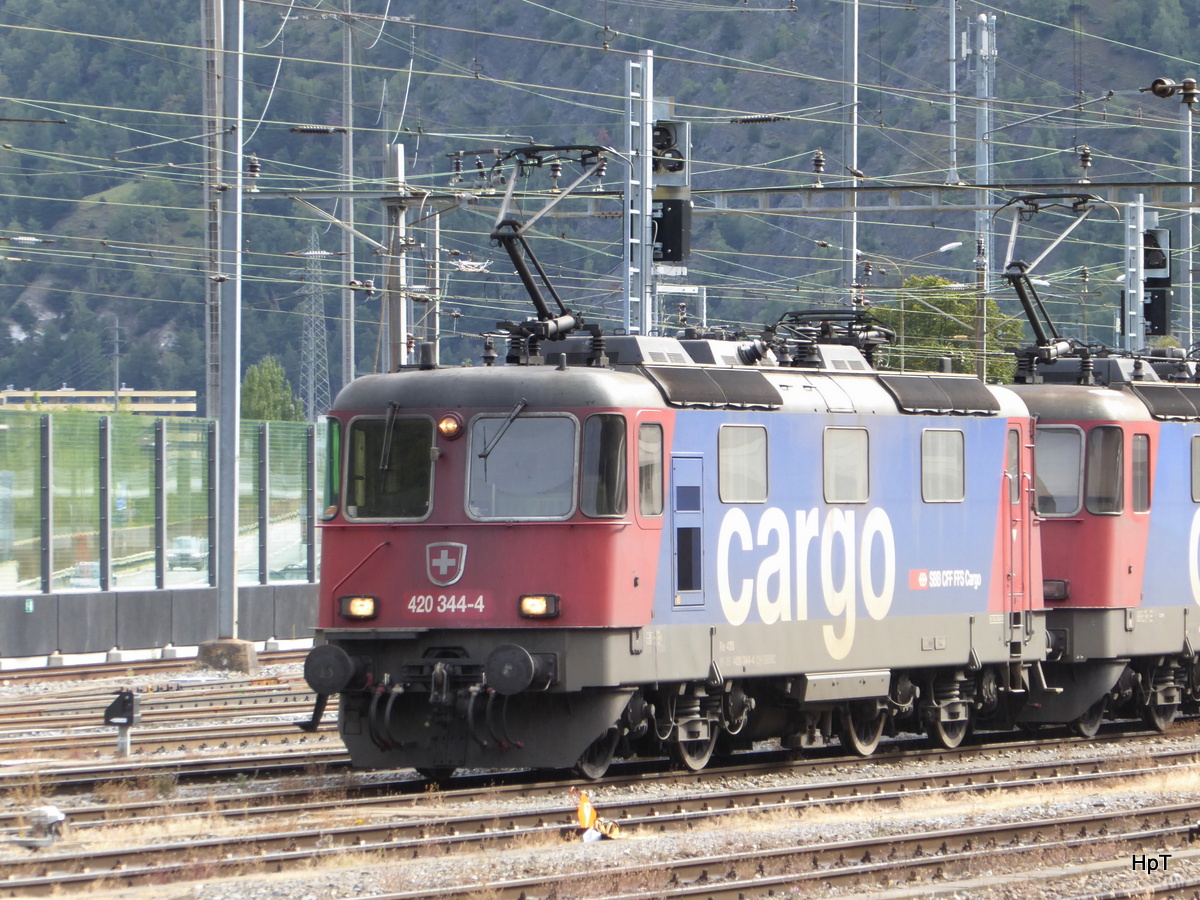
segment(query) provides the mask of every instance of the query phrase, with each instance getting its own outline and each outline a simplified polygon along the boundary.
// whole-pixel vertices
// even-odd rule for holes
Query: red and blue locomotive
[[[886,331],[853,313],[790,314],[757,340],[601,334],[563,306],[553,314],[528,271],[517,226],[503,221],[496,231],[533,295],[538,318],[514,325],[504,365],[439,367],[430,362],[356,380],[340,393],[330,414],[331,499],[324,518],[318,640],[304,668],[322,711],[327,696],[339,695],[339,728],[356,766],[413,767],[439,777],[457,768],[571,767],[597,778],[616,755],[668,753],[686,767],[701,769],[713,755],[771,737],[794,749],[837,739],[858,754],[871,754],[884,732],[924,730],[941,746],[955,747],[973,726],[1068,724],[1092,734],[1106,715],[1138,714],[1162,730],[1197,689],[1195,643],[1200,642],[1200,386],[1164,379],[1195,376],[1193,364],[1091,356],[1045,334],[1026,356],[1018,386],[994,387],[964,375],[882,373],[871,360]]]

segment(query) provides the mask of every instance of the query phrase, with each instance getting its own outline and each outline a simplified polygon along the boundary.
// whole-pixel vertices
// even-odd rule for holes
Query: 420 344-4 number
[[[407,604],[408,610],[415,614],[484,612],[485,608],[485,595],[480,594],[473,598],[467,595],[445,594],[438,595],[424,594],[413,594]]]

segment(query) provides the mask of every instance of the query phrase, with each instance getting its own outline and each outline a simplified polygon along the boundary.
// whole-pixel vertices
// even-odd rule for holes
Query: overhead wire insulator
[[[552,180],[552,190],[559,191],[559,180],[563,171],[563,164],[561,160],[556,158],[550,162],[550,172]]]
[[[16,235],[18,236],[4,237],[0,238],[0,240],[6,241],[11,243],[26,244],[46,244],[55,243],[55,240],[36,237],[31,235]]]
[[[1141,89],[1142,93],[1148,91],[1153,93],[1157,97],[1165,99],[1174,95],[1179,88],[1173,79],[1165,78],[1158,78],[1153,81],[1150,87]]]
[[[1197,90],[1197,81],[1193,78],[1185,78],[1181,83],[1181,100],[1190,107],[1194,107],[1194,105],[1200,97],[1200,91]]]
[[[450,184],[458,184],[463,182],[463,151],[459,150],[445,155],[452,160],[453,166],[453,173],[450,179]]]
[[[608,161],[606,156],[601,156],[598,161],[597,168],[594,174],[596,181],[595,191],[603,190],[603,181],[606,176],[607,166]]]
[[[258,192],[257,181],[261,173],[262,167],[261,163],[255,154],[251,154],[246,158],[245,167],[246,180],[248,183],[247,192]]]
[[[1079,157],[1079,163],[1081,171],[1081,176],[1078,183],[1090,183],[1088,172],[1092,165],[1092,154],[1089,145],[1085,144],[1078,149]]]
[[[812,167],[816,177],[815,182],[816,186],[821,186],[821,177],[825,167],[825,156],[819,148],[812,156]]]

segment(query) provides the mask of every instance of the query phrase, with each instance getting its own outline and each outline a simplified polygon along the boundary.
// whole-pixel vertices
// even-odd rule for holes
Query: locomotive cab
[[[1173,594],[1152,587],[1164,574],[1155,571],[1160,554],[1179,551],[1186,535],[1164,527],[1185,473],[1174,447],[1182,438],[1180,423],[1167,423],[1157,416],[1152,398],[1161,383],[1152,369],[1129,357],[1094,360],[1064,359],[1045,369],[1043,383],[1014,387],[1037,418],[1036,455],[1036,504],[1041,523],[1047,627],[1051,643],[1046,686],[1022,716],[1028,722],[1074,720],[1083,734],[1094,733],[1105,715],[1139,715],[1154,728],[1164,730],[1178,711],[1188,680],[1185,611],[1180,605],[1162,606]]]
[[[323,532],[319,641],[305,668],[310,685],[321,696],[339,695],[342,735],[358,765],[387,766],[394,757],[432,774],[467,765],[572,767],[619,719],[633,691],[622,685],[619,670],[630,654],[631,632],[648,624],[664,504],[664,449],[672,424],[659,394],[645,379],[607,367],[512,366],[416,370],[359,379],[340,394],[331,415],[329,451],[331,476]]]
[[[1035,397],[1026,399],[1040,418],[1036,433],[1036,510],[1041,517],[1044,560],[1045,600],[1054,608],[1127,607],[1139,604],[1150,521],[1151,479],[1150,461],[1151,441],[1158,429],[1136,398],[1122,393],[1098,389],[1066,392],[1052,397],[1045,386]]]

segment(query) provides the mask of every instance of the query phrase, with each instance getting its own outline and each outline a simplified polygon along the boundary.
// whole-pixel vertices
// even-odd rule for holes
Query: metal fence
[[[218,636],[215,547],[226,517],[218,516],[216,483],[217,423],[209,420],[65,412],[4,411],[0,413],[0,656],[30,656],[195,644]],[[319,533],[315,527],[316,488],[324,474],[324,442],[319,424],[242,422],[238,522],[239,638],[255,640],[309,637],[316,618],[316,582]]]

